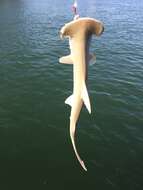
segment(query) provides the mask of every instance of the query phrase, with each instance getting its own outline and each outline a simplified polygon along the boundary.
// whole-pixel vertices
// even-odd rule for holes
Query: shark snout
[[[63,38],[63,34],[60,30],[59,35],[62,40]]]
[[[105,25],[101,24],[101,28],[99,34],[100,36],[104,31],[104,26]]]
[[[59,34],[61,39],[63,39],[64,38],[65,26],[63,26],[60,31]]]

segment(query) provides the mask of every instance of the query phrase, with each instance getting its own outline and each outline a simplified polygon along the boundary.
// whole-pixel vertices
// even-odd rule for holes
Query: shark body
[[[84,103],[89,113],[91,113],[91,106],[86,84],[88,72],[88,65],[89,61],[92,56],[89,53],[89,49],[90,41],[92,34],[94,34],[98,36],[102,33],[104,29],[103,25],[100,21],[90,18],[79,18],[78,20],[72,21],[66,24],[62,27],[60,33],[62,38],[63,37],[68,37],[69,39],[70,48],[71,54],[67,56],[62,57],[59,61],[62,63],[73,64],[73,94],[65,100],[65,103],[70,105],[71,107],[70,122],[70,135],[75,154],[80,164],[85,171],[87,171],[87,169],[83,161],[80,157],[77,151],[75,143],[75,135],[76,125],[82,107]]]

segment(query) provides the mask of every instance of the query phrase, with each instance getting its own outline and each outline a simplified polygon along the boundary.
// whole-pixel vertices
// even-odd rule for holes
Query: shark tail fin
[[[82,97],[83,101],[89,113],[91,114],[91,106],[89,97],[87,89],[85,82],[83,86]]]
[[[83,161],[83,159],[82,161],[77,151],[75,143],[75,129],[76,125],[71,121],[70,128],[70,135],[72,143],[73,148],[76,156],[80,164],[85,171],[87,171],[87,169]]]

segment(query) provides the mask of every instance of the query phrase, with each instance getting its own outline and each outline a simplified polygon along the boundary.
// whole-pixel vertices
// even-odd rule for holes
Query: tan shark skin
[[[91,112],[91,107],[89,98],[86,86],[88,64],[90,56],[89,51],[90,37],[91,39],[92,34],[94,34],[97,36],[101,35],[104,29],[103,25],[100,21],[90,18],[84,17],[86,18],[79,18],[78,20],[72,21],[66,24],[61,28],[60,33],[61,37],[68,37],[69,39],[71,54],[68,56],[61,57],[59,61],[62,63],[73,63],[73,95],[64,102],[70,105],[71,105],[70,124],[70,135],[73,147],[77,158],[82,167],[86,172],[88,170],[87,169],[84,163],[81,159],[77,151],[75,144],[75,134],[76,124],[78,120],[81,109],[84,103],[90,114]]]

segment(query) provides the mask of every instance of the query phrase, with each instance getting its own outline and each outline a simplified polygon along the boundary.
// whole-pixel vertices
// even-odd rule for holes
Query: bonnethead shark
[[[86,83],[87,83],[88,65],[91,59],[95,57],[89,54],[89,48],[91,36],[94,34],[97,36],[99,36],[103,33],[104,29],[103,23],[97,20],[92,18],[84,17],[70,22],[66,24],[61,28],[60,33],[61,38],[65,37],[69,38],[70,52],[71,50],[70,55],[65,56],[59,59],[59,62],[62,63],[69,64],[73,64],[73,94],[66,99],[65,103],[71,106],[70,123],[70,135],[74,151],[77,158],[80,164],[85,171],[87,171],[87,169],[83,161],[80,157],[76,148],[75,141],[75,134],[76,124],[78,120],[81,109],[84,102],[84,104],[91,115],[91,106]]]

